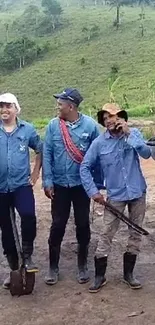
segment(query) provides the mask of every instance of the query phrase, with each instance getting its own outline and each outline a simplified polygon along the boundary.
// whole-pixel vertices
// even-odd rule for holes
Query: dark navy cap
[[[79,104],[83,101],[83,97],[82,97],[77,89],[73,88],[68,88],[66,89],[62,92],[63,93],[52,95],[55,97],[53,98],[59,99],[59,98],[63,100],[69,100],[74,103],[78,106],[79,106]]]

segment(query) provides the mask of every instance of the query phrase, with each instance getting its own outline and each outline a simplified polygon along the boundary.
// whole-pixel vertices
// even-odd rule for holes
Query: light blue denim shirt
[[[77,186],[81,184],[80,174],[79,171],[80,165],[72,160],[68,154],[64,145],[60,129],[59,122],[59,118],[53,118],[50,122],[47,128],[44,144],[43,155],[43,187],[45,188],[52,187],[54,183],[66,187],[70,187]],[[81,114],[80,114],[78,120],[74,123],[70,123],[66,122],[70,135],[75,145],[85,154],[88,149],[93,141],[100,134],[99,125],[91,117]]]
[[[93,143],[87,152],[81,165],[80,172],[82,183],[89,197],[91,197],[99,192],[92,178],[91,171],[92,166],[94,166],[99,159],[101,168],[103,172],[105,180],[105,184],[108,198],[109,198],[115,201],[125,201],[135,199],[141,197],[146,190],[146,184],[140,167],[139,154],[142,158],[147,159],[151,156],[151,152],[149,147],[145,143],[143,139],[142,135],[139,130],[135,128],[130,128],[130,133],[129,137],[123,136],[119,138],[111,136],[109,132],[107,131],[99,136]]]
[[[13,191],[17,188],[21,186],[25,186],[29,185],[30,167],[30,163],[29,148],[33,149],[37,153],[42,152],[42,143],[34,128],[31,124],[21,120],[17,120],[17,125],[16,129],[12,132],[8,133],[4,130],[2,122],[0,122],[0,192],[5,193],[9,191]]]

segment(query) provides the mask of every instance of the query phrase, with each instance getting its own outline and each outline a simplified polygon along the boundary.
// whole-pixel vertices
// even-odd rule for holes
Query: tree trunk
[[[142,3],[141,8],[141,27],[140,25],[141,29],[141,35],[143,38],[144,34],[144,18],[145,20],[144,7]]]
[[[116,26],[118,30],[119,27],[120,19],[120,6],[118,3],[116,8],[117,8],[116,22]]]
[[[6,43],[8,43],[9,37],[9,33],[7,29],[6,31]]]
[[[52,17],[52,27],[54,31],[55,29],[55,19],[56,18]]]
[[[91,33],[90,31],[87,37],[88,42],[91,38]]]
[[[22,65],[24,68],[25,64],[25,57],[23,55],[22,61]]]
[[[9,24],[5,24],[6,34],[6,43],[8,43],[9,35]]]
[[[19,64],[21,70],[22,67],[22,57],[20,57],[20,61]]]

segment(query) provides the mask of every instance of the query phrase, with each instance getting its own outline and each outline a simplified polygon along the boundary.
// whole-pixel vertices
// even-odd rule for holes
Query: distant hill
[[[51,49],[43,59],[34,63],[30,66],[7,75],[0,74],[0,91],[10,91],[17,95],[23,108],[22,111],[23,116],[28,119],[33,119],[51,117],[54,111],[55,102],[52,96],[55,92],[59,91],[66,87],[70,86],[77,87],[83,95],[85,100],[82,106],[85,112],[94,115],[97,109],[109,100],[110,92],[108,88],[108,80],[112,73],[116,68],[118,79],[112,91],[115,100],[124,105],[126,100],[131,110],[131,115],[149,115],[149,107],[154,111],[155,103],[154,95],[155,69],[155,8],[145,8],[144,32],[143,38],[141,35],[140,7],[121,7],[121,26],[117,31],[113,24],[115,17],[115,8],[111,9],[106,6],[81,8],[73,6],[64,6],[62,18],[64,27],[50,35],[38,39],[38,42],[49,41]],[[22,14],[23,6],[16,11],[0,14],[0,42],[4,37],[4,25],[7,21],[11,22],[16,19]],[[10,33],[10,38],[16,37]],[[29,1],[23,1],[24,4]]]

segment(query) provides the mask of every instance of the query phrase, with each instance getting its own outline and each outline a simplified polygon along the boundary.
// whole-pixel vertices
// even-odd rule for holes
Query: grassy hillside
[[[9,75],[0,75],[0,91],[9,91],[15,93],[18,97],[22,106],[22,117],[32,120],[47,118],[51,117],[54,113],[55,103],[52,94],[61,90],[65,87],[71,86],[79,88],[85,99],[82,108],[85,112],[94,114],[96,110],[109,100],[108,80],[109,74],[113,65],[118,65],[120,78],[114,89],[114,95],[117,102],[123,104],[123,94],[126,94],[131,110],[131,115],[149,115],[149,105],[155,106],[155,102],[153,99],[154,91],[149,89],[149,83],[155,81],[155,9],[145,8],[145,25],[144,38],[141,37],[140,22],[139,18],[140,8],[130,8],[122,7],[121,27],[117,32],[113,26],[113,21],[115,17],[115,9],[109,10],[109,7],[89,8],[83,9],[73,7],[64,9],[63,18],[65,21],[65,26],[63,30],[59,31],[52,36],[45,39],[51,43],[51,49],[42,61],[37,62],[29,67],[23,69]],[[86,39],[86,34],[82,32],[83,26],[89,28],[94,25],[100,26],[99,35],[88,41]],[[3,26],[4,21],[14,19],[15,13],[0,14],[1,26],[0,40],[4,37]],[[45,40],[44,38],[38,40],[41,42]],[[80,60],[85,61],[83,65]],[[20,14],[16,11],[16,15]]]

